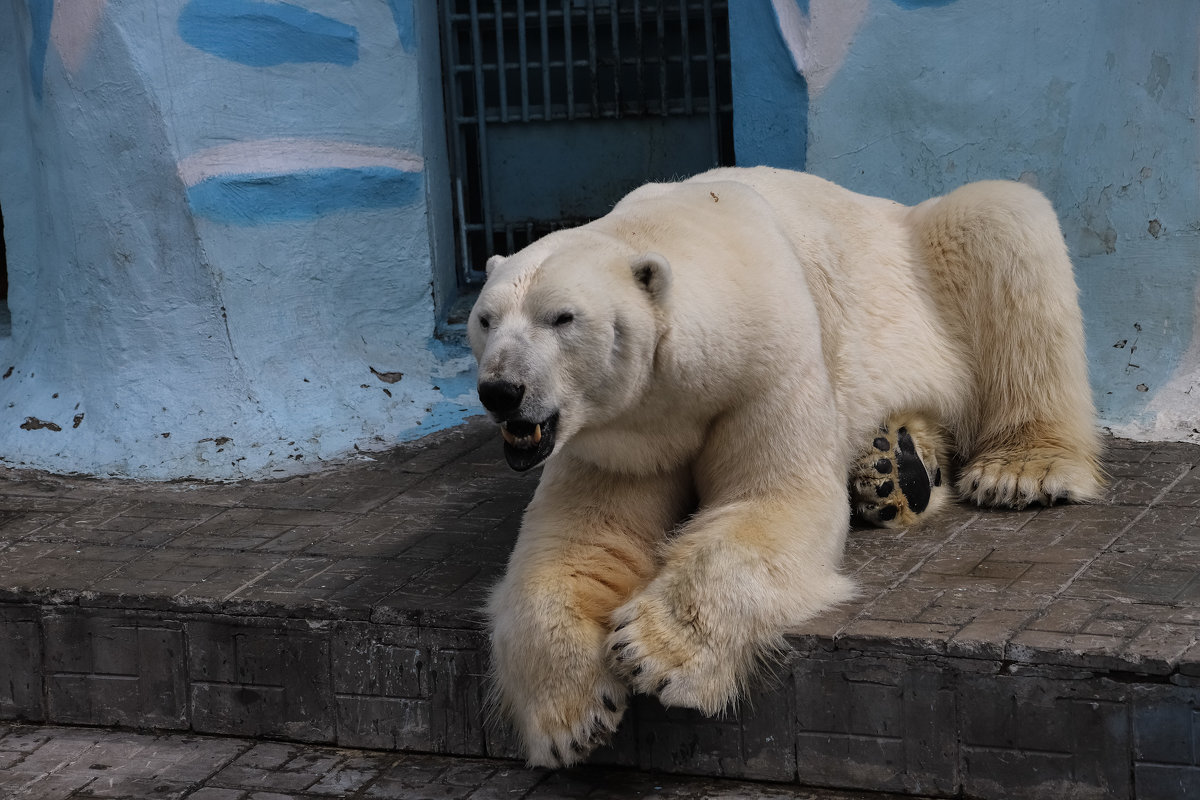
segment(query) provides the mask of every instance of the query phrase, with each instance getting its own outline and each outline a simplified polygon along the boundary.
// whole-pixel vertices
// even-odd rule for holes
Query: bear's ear
[[[670,286],[672,276],[670,264],[664,257],[657,253],[649,252],[636,257],[631,263],[631,269],[633,277],[642,288],[655,299],[659,299],[663,296]]]
[[[503,263],[506,259],[506,257],[498,254],[495,254],[488,258],[485,268],[485,274],[490,275],[495,267]]]

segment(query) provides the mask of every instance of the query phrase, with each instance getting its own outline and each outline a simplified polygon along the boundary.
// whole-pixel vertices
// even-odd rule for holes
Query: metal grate
[[[604,214],[617,199],[644,181],[674,179],[733,161],[727,1],[723,0],[443,0],[441,27],[456,204],[456,231],[462,279],[468,284],[481,282],[484,260],[494,252],[512,253],[553,229],[575,225]]]

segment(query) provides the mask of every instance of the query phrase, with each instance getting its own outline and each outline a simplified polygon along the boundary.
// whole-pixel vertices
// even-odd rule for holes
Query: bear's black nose
[[[487,410],[499,415],[509,414],[519,407],[525,391],[525,386],[502,380],[481,381],[478,386],[478,394],[483,405]]]

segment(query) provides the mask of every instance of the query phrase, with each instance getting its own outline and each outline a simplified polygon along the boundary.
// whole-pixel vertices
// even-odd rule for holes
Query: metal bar
[[[479,269],[471,264],[467,233],[469,227],[466,223],[464,194],[461,176],[455,179],[456,193],[456,205],[458,213],[459,241],[461,262],[459,272],[463,279],[469,281],[471,271]]]
[[[688,22],[688,5],[686,0],[680,0],[681,47],[680,62],[682,71],[684,108],[685,114],[690,115],[694,113],[694,105],[691,72],[690,40]]]
[[[649,114],[649,109],[646,103],[646,54],[643,49],[644,45],[642,35],[642,0],[634,0],[634,75],[637,81],[637,101],[641,107],[637,109],[637,114]]]
[[[449,112],[452,119],[453,145],[450,151],[455,173],[456,205],[457,214],[454,222],[460,249],[456,273],[465,281],[469,281],[471,267],[469,261],[467,237],[467,224],[461,174],[462,166],[465,162],[465,156],[461,126],[461,95],[458,85],[459,78],[456,73],[458,49],[452,21],[453,12],[452,3],[448,2],[442,5],[444,15],[442,36],[444,47],[443,62],[451,67],[448,83],[448,97]]]
[[[619,15],[618,0],[610,0],[610,30],[612,50],[612,57],[614,69],[613,104],[616,119],[622,118],[622,100],[621,83],[623,67],[621,56],[619,33]]]
[[[489,237],[492,227],[489,170],[487,155],[486,116],[482,62],[482,49],[477,0],[470,0],[469,6],[471,18],[472,59],[475,66],[475,86],[477,146],[477,162],[479,170],[481,205],[484,225]]]
[[[528,71],[529,67],[526,36],[526,21],[525,0],[517,0],[517,25],[519,66],[521,97],[521,121],[526,122],[530,121],[529,102]]]
[[[597,39],[595,19],[595,5],[594,0],[588,0],[586,14],[586,21],[588,45],[588,61],[591,102],[591,119],[599,118],[599,83],[597,52]]]
[[[504,38],[503,21],[501,7],[501,0],[493,0],[496,47],[496,56],[499,104],[501,122],[508,122],[507,81],[507,70],[504,49]]]
[[[716,80],[716,72],[715,51],[716,47],[712,8],[712,0],[703,0],[704,24],[706,47],[706,65],[708,89],[708,109],[712,162],[713,166],[720,165],[720,142],[718,112],[717,108],[718,100],[718,92]]]
[[[666,49],[665,24],[665,8],[663,0],[659,0],[656,10],[659,51],[660,58],[659,63],[660,113],[664,117],[668,115],[667,82],[667,67],[668,59]]]
[[[644,51],[641,0],[634,0],[635,49],[636,47],[635,66],[637,89],[637,98],[640,105],[639,113],[648,115],[648,106],[644,78]]]
[[[564,43],[565,50],[564,55],[564,63],[566,79],[567,107],[567,119],[571,120],[575,119],[574,88],[574,66],[570,16],[570,6],[571,0],[561,0]]]
[[[552,107],[551,84],[549,66],[550,57],[549,52],[549,34],[547,0],[540,0],[540,31],[542,51],[541,56],[541,66],[543,82],[544,120],[548,121],[552,119]]]

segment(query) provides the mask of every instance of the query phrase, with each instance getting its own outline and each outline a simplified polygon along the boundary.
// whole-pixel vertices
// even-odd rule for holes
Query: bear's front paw
[[[695,708],[708,715],[716,714],[737,698],[746,669],[747,648],[735,631],[736,620],[726,620],[716,630],[697,605],[672,596],[659,585],[652,584],[646,591],[616,611],[612,617],[615,626],[607,641],[609,659],[614,671],[640,693],[657,696],[664,706],[678,706]]]
[[[608,665],[605,648],[606,626],[563,609],[533,602],[506,583],[493,599],[492,660],[491,706],[512,722],[530,765],[555,768],[569,766],[584,759],[592,750],[607,743],[615,732],[626,708],[629,689]]]
[[[571,766],[585,759],[594,749],[607,745],[616,731],[627,704],[628,688],[605,669],[605,674],[593,683],[564,680],[560,683],[525,693],[521,702],[524,707],[510,709],[530,766],[556,768]]]
[[[948,488],[943,479],[938,453],[942,449],[941,438],[936,429],[920,420],[893,418],[880,427],[871,445],[863,451],[854,464],[850,477],[851,501],[856,514],[872,524],[882,527],[909,527],[925,519],[949,498]]]

